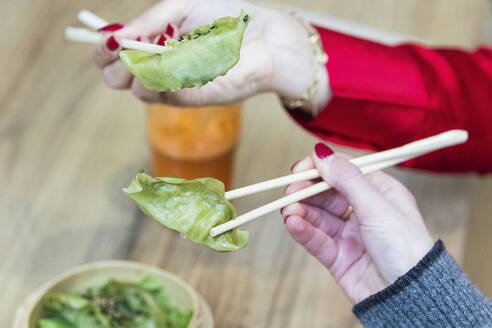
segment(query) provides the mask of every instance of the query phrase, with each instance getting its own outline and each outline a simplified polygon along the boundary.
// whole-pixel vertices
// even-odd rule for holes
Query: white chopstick
[[[410,143],[403,146],[380,152],[352,159],[351,162],[360,167],[373,164],[382,161],[392,160],[397,158],[410,156],[415,157],[446,147],[467,141],[468,136],[467,132],[462,130],[451,130],[446,132]],[[288,185],[297,182],[319,178],[319,172],[315,169],[302,172],[281,177],[229,191],[225,193],[226,199],[230,200],[256,193]]]
[[[215,237],[221,234],[238,227],[241,225],[291,204],[313,196],[330,189],[331,187],[327,182],[323,181],[306,188],[299,191],[257,208],[240,216],[233,220],[228,221],[211,229],[210,236]],[[402,158],[383,162],[367,166],[360,169],[365,174],[373,172],[396,165],[411,158],[412,157],[404,157]]]
[[[452,130],[440,135],[420,140],[411,144],[401,147],[393,149],[394,153],[387,151],[368,155],[379,160],[370,163],[364,155],[366,163],[360,170],[365,174],[387,168],[421,155],[430,151],[439,149],[463,143],[467,141],[468,137],[468,132],[461,130]],[[255,209],[234,219],[217,226],[211,229],[210,236],[214,237],[271,212],[282,208],[288,205],[302,200],[318,194],[331,188],[329,184],[323,181],[292,194]],[[399,157],[394,154],[398,153]]]
[[[71,41],[87,43],[98,43],[102,41],[103,37],[102,33],[86,30],[88,29],[73,27],[66,27],[65,32],[65,38]],[[154,54],[159,54],[166,50],[166,47],[154,44],[148,43],[127,39],[122,39],[118,41],[120,41],[123,48],[135,50],[139,50],[147,52]]]
[[[82,10],[78,13],[78,17],[79,21],[91,28],[95,30],[99,30],[99,29],[108,25],[109,23],[105,20],[99,17],[90,11],[88,10]]]
[[[102,41],[103,37],[101,33],[90,31],[84,28],[72,27],[66,27],[65,30],[65,38],[70,41],[90,43],[98,43]]]

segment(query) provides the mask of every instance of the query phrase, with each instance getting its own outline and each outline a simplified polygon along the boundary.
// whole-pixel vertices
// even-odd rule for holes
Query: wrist
[[[331,93],[329,85],[329,78],[326,66],[327,57],[322,48],[318,33],[310,25],[299,18],[285,13],[274,12],[279,16],[271,20],[268,43],[273,59],[272,73],[269,82],[269,90],[277,93],[288,108],[300,108],[315,116],[327,105],[331,98]]]

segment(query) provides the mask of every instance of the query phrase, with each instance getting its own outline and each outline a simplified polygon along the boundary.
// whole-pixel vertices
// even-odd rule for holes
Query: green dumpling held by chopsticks
[[[169,177],[153,178],[144,173],[139,173],[124,191],[130,198],[134,200],[143,212],[165,226],[180,232],[192,241],[205,245],[219,252],[228,252],[238,250],[245,247],[249,240],[249,233],[238,229],[234,229],[215,237],[210,237],[210,230],[214,227],[236,217],[236,211],[232,204],[224,197],[225,191],[224,185],[221,181],[211,178],[202,178],[191,180]]]
[[[249,15],[242,11],[239,17],[222,17],[211,24],[199,27],[192,32],[178,40],[173,39],[167,40],[165,44],[166,50],[160,54],[153,54],[137,50],[126,50],[120,52],[120,57],[127,69],[140,80],[147,89],[158,92],[169,91],[174,91],[184,88],[199,88],[218,77],[227,73],[239,61],[241,44],[245,30],[250,20]]]

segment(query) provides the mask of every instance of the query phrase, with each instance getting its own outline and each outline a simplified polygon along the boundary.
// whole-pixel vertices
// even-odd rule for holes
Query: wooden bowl
[[[155,276],[163,285],[168,296],[173,300],[176,305],[185,310],[192,310],[193,314],[189,324],[188,328],[214,328],[214,322],[212,314],[209,307],[205,301],[191,286],[175,275],[152,266],[126,261],[103,261],[84,265],[71,269],[45,284],[30,295],[18,309],[14,323],[13,328],[38,328],[37,324],[40,319],[43,301],[46,295],[55,292],[70,293],[88,286],[99,281],[111,278],[122,281],[127,281],[134,282],[139,281],[148,274]]]

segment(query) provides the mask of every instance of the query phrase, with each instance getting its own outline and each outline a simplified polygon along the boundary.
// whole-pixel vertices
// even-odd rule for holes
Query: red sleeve
[[[451,129],[458,128],[468,130],[470,138],[466,144],[439,151],[408,162],[404,166],[443,172],[471,172],[486,173],[492,171],[492,48],[483,48],[471,53],[448,49],[430,49],[416,45],[387,46],[318,28],[329,60],[327,66],[333,98],[324,110],[314,119],[306,117],[299,111],[290,112],[295,120],[308,130],[326,141],[359,148],[377,151],[394,147]]]

